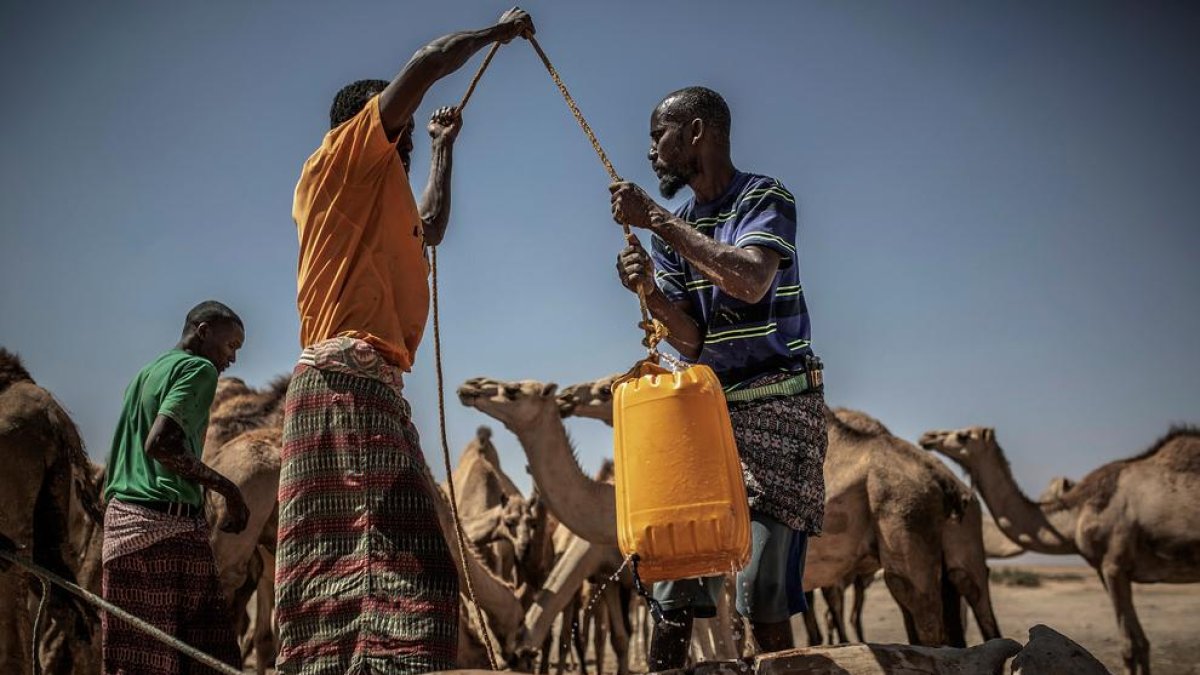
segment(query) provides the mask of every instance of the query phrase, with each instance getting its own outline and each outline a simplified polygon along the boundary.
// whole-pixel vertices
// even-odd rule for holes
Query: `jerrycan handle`
[[[620,385],[627,381],[637,379],[647,375],[668,375],[673,372],[657,363],[659,354],[656,352],[644,359],[640,360],[628,371],[616,379],[611,386],[614,391]]]

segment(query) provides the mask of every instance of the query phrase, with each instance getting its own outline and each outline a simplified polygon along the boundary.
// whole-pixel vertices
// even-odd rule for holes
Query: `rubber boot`
[[[655,624],[652,632],[647,659],[647,666],[650,672],[656,672],[685,667],[690,645],[693,625],[693,612],[689,609],[664,611],[664,621]]]
[[[783,651],[794,648],[794,640],[790,619],[785,621],[770,623],[752,622],[752,631],[755,639],[759,646],[760,653],[769,653]]]

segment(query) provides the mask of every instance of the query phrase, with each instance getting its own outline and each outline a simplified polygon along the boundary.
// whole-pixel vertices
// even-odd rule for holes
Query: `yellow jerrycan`
[[[720,574],[745,567],[750,555],[750,518],[745,487],[724,393],[717,377],[710,367],[698,364],[674,373],[646,360],[614,386],[614,449],[619,547],[623,555],[638,554],[640,577],[647,582]]]

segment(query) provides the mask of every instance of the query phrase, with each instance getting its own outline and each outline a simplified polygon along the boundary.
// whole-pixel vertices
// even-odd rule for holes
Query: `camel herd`
[[[1175,429],[1140,456],[1103,465],[1076,483],[1059,479],[1035,502],[1017,487],[992,429],[927,432],[916,446],[890,433],[882,423],[859,411],[827,409],[826,531],[810,542],[803,584],[826,597],[828,642],[848,642],[847,618],[862,642],[861,608],[866,586],[879,577],[900,610],[911,645],[965,647],[962,606],[968,607],[985,641],[1002,636],[990,598],[987,560],[1031,551],[1081,555],[1097,569],[1113,601],[1128,673],[1149,673],[1149,643],[1134,612],[1130,583],[1193,583],[1200,577],[1200,430]],[[603,655],[611,649],[618,673],[629,673],[630,645],[645,638],[650,623],[617,550],[615,495],[609,467],[593,478],[581,469],[562,419],[572,416],[612,423],[611,377],[558,390],[554,384],[470,379],[458,389],[459,400],[507,427],[523,447],[535,488],[525,496],[501,467],[488,427],[481,427],[452,471],[460,519],[471,544],[465,562],[494,649],[511,668],[542,672],[574,662],[584,672],[587,640],[594,642],[595,672],[604,672]],[[0,536],[35,561],[98,593],[100,577],[99,468],[88,463],[73,422],[49,394],[35,384],[15,356],[0,349],[0,453],[16,469],[0,478]],[[251,513],[248,527],[237,535],[213,529],[211,542],[233,622],[243,636],[243,651],[263,673],[273,659],[275,629],[271,626],[282,410],[286,377],[259,390],[225,377],[214,400],[203,460],[240,486]],[[52,592],[38,655],[46,673],[99,673],[96,612],[64,595]],[[0,663],[27,671],[37,586],[13,570],[0,571]],[[717,619],[699,622],[693,645],[697,659],[735,658],[745,652],[747,638],[725,598]],[[462,611],[459,656],[463,668],[487,668],[484,634],[471,611]],[[448,538],[455,536],[449,496],[438,488],[439,521]],[[963,466],[978,490],[981,501],[934,453]],[[1043,631],[1038,652],[1033,638],[1018,658],[1032,662],[1054,642]],[[824,641],[815,616],[805,616],[810,645]],[[222,499],[208,503],[210,523],[221,517]],[[846,589],[855,588],[855,603],[848,616],[843,608]],[[862,658],[879,660],[868,644]]]

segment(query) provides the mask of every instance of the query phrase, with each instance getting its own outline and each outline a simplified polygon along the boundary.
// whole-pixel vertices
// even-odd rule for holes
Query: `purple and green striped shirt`
[[[671,301],[690,300],[693,315],[705,337],[697,362],[712,367],[727,391],[734,391],[765,375],[804,371],[804,357],[811,354],[809,318],[801,284],[797,247],[797,223],[795,198],[779,181],[767,176],[737,172],[723,195],[709,203],[697,204],[694,197],[676,210],[675,215],[720,242],[737,247],[758,246],[775,251],[781,257],[780,266],[769,290],[758,303],[746,303],[722,291],[658,236],[652,236],[652,252],[658,286]]]

